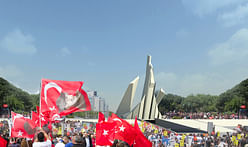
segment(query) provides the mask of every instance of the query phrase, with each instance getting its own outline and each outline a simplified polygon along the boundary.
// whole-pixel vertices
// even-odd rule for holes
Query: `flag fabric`
[[[38,106],[36,106],[36,110],[37,114],[40,114],[40,107]]]
[[[28,138],[33,138],[36,131],[36,126],[34,122],[30,119],[26,118],[19,114],[12,112],[11,111],[12,119],[12,124],[11,133],[11,137]]]
[[[108,146],[112,146],[113,142],[114,142],[115,130],[115,123],[113,122],[100,122],[102,123],[97,123],[96,126],[96,145],[105,146],[110,145]]]
[[[137,121],[137,115],[135,119],[134,127],[136,131],[136,135],[135,140],[133,146],[134,147],[152,147],[152,143],[144,136],[139,127]]]
[[[3,138],[0,136],[0,146],[3,147],[7,147],[7,141]]]
[[[120,140],[127,142],[130,145],[132,145],[134,142],[136,135],[136,131],[133,126],[126,121],[118,117],[116,114],[112,113],[112,115],[109,119],[109,122],[111,122],[115,123],[115,134],[114,138]]]
[[[49,123],[50,122],[52,122],[51,119],[50,119],[48,114],[46,114],[40,113],[40,115],[37,113],[33,111],[32,112],[32,120],[35,124],[37,127],[41,125],[41,127]],[[40,122],[41,120],[41,124]]]
[[[40,125],[39,121],[40,123],[39,118],[39,114],[33,111],[32,112],[32,121],[36,124],[34,125],[38,126]]]
[[[105,121],[105,117],[103,113],[101,112],[99,112],[98,119],[98,123],[104,122]]]
[[[41,97],[41,113],[49,111],[53,114],[50,118],[53,118],[54,116],[58,117],[58,115],[61,116],[67,115],[74,112],[88,111],[92,108],[91,107],[87,94],[82,88],[83,82],[79,81],[64,81],[54,80],[42,79],[41,90],[41,94],[40,99]]]
[[[105,146],[107,145],[112,146],[113,142],[114,142],[115,128],[115,123],[111,122],[105,122],[105,117],[103,113],[99,112],[98,119],[98,123],[96,125],[96,145]]]

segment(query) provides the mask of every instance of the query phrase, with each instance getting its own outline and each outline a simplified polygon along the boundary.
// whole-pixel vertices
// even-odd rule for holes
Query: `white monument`
[[[136,91],[137,86],[139,79],[139,77],[137,77],[131,82],[130,83],[123,97],[121,102],[118,107],[116,114],[120,117],[125,118],[127,117],[128,113],[130,113],[132,106],[133,99]]]
[[[118,108],[116,114],[124,118],[129,118],[133,119],[136,115],[139,119],[148,120],[153,120],[157,118],[161,118],[161,114],[158,110],[158,106],[165,94],[165,92],[161,88],[156,99],[155,95],[155,83],[153,71],[153,67],[151,63],[151,56],[148,56],[147,61],[146,71],[146,75],[141,102],[135,106],[133,110],[132,109],[131,111],[132,103],[136,89],[138,82],[138,77],[130,83],[126,91]]]

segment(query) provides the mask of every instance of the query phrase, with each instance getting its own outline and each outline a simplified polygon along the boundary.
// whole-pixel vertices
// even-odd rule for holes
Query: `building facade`
[[[108,106],[105,101],[105,99],[99,96],[98,97],[97,91],[89,91],[87,92],[89,100],[91,104],[91,111],[102,112],[108,112]]]

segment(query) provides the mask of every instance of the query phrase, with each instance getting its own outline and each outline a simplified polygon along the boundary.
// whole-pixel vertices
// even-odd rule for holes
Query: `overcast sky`
[[[42,78],[75,81],[85,81],[84,90],[97,90],[99,95],[105,98],[111,110],[115,111],[128,85],[137,75],[141,77],[135,98],[135,104],[139,101],[143,89],[147,55],[151,54],[157,89],[162,88],[167,92],[183,96],[199,93],[217,95],[232,87],[248,77],[248,0],[130,0],[75,0],[71,1],[59,0],[48,1],[44,0],[35,1],[31,0],[0,1],[0,75],[17,86],[31,93],[36,93],[40,88],[40,82]]]

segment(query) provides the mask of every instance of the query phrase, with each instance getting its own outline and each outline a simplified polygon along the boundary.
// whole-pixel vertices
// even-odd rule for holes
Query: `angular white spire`
[[[132,81],[131,81],[122,99],[120,104],[119,105],[117,110],[116,113],[118,116],[122,117],[127,113],[131,111],[133,100],[136,90],[139,79],[139,77],[137,77]]]
[[[144,87],[143,92],[142,98],[143,97],[145,96],[143,112],[142,120],[143,119],[147,120],[150,119],[152,106],[153,104],[155,84],[154,76],[153,71],[153,67],[151,63],[151,56],[148,56],[147,59],[147,63],[146,74]]]

